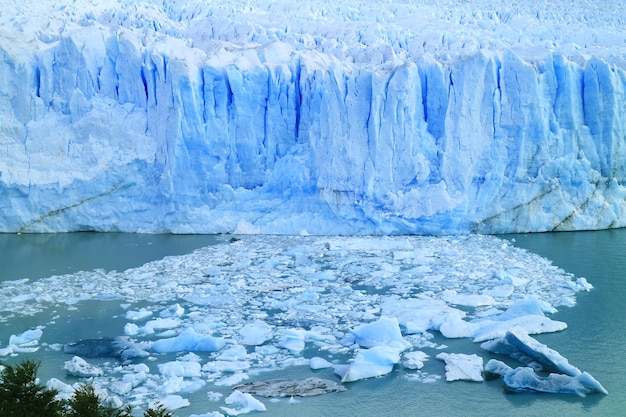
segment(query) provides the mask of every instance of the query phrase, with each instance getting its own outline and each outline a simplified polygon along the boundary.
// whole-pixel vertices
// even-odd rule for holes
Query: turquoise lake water
[[[400,377],[405,371],[399,368],[386,376],[351,383],[347,392],[303,399],[297,403],[264,401],[268,408],[267,412],[253,415],[284,416],[412,416],[419,415],[442,416],[544,416],[556,414],[566,416],[620,416],[626,414],[626,316],[626,230],[607,231],[535,234],[502,236],[516,245],[550,259],[554,264],[579,277],[585,277],[595,288],[589,292],[577,294],[577,304],[571,308],[562,308],[551,318],[568,323],[569,328],[561,332],[535,336],[539,341],[558,351],[574,365],[592,374],[609,391],[609,395],[591,395],[585,398],[566,395],[524,393],[512,394],[503,392],[501,380],[481,383],[436,381],[429,384]],[[80,233],[51,235],[0,235],[0,280],[40,279],[48,276],[98,268],[122,270],[170,255],[179,255],[216,242],[216,236],[194,236],[103,234]],[[106,335],[108,329],[118,329],[126,322],[118,302],[92,302],[91,309],[81,308],[80,317],[75,311],[55,309],[32,317],[4,317],[0,327],[0,342],[4,347],[10,335],[41,324],[48,325],[41,342],[52,333],[67,341]],[[40,375],[43,380],[57,376],[68,355],[49,349],[42,349],[32,354],[22,354],[16,359],[33,356],[44,361]],[[192,407],[177,410],[176,415],[180,417],[216,410],[219,406],[206,400],[206,388],[190,395]],[[487,357],[477,344],[465,339],[452,340],[434,336],[439,343],[445,343],[452,351],[475,352]],[[292,367],[285,371],[264,374],[264,379],[309,376],[310,368]],[[421,371],[438,373],[442,363],[431,359]],[[332,371],[322,370],[316,376],[332,378]]]

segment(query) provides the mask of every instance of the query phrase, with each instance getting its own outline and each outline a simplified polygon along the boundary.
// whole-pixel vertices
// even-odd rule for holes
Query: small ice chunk
[[[125,318],[128,320],[135,321],[139,321],[147,318],[152,316],[153,312],[149,310],[143,308],[139,310],[130,310],[126,312]]]
[[[121,396],[126,395],[132,391],[133,387],[133,386],[132,382],[128,381],[114,381],[108,386],[108,390],[117,395]]]
[[[160,392],[165,394],[169,394],[185,392],[194,392],[204,387],[206,383],[204,380],[196,378],[189,380],[181,376],[172,376],[167,378],[161,382],[159,388]]]
[[[46,383],[46,388],[50,390],[55,390],[58,392],[56,396],[57,399],[65,400],[69,400],[74,395],[75,391],[74,387],[71,385],[59,380],[55,378],[50,378]]]
[[[528,364],[533,360],[542,365],[545,370],[563,373],[574,377],[580,375],[581,371],[576,367],[570,364],[568,360],[556,351],[539,342],[533,338],[522,328],[518,327],[514,327],[507,332],[504,338],[492,340],[481,344],[482,348],[491,352],[499,354],[506,354],[523,363]]]
[[[139,328],[136,324],[132,323],[127,323],[124,327],[124,334],[128,336],[135,336],[139,334]]]
[[[160,353],[189,352],[213,352],[222,349],[226,344],[224,338],[198,334],[193,328],[189,328],[174,337],[161,339],[154,342],[152,348],[155,352]]]
[[[245,374],[245,373],[238,372],[234,374],[227,377],[222,378],[216,381],[215,384],[217,386],[233,386],[239,384],[245,380],[249,379],[249,375]]]
[[[135,364],[133,367],[133,372],[138,373],[144,372],[146,374],[150,372],[150,370],[148,366],[145,364],[141,363],[139,364]]]
[[[495,375],[503,376],[512,370],[510,366],[503,362],[494,359],[490,359],[484,368],[485,375],[487,379],[492,379],[492,376]]]
[[[278,345],[288,350],[292,353],[298,353],[302,351],[305,346],[305,338],[307,331],[300,329],[287,329],[284,335],[279,342]]]
[[[421,351],[411,351],[413,352],[408,352],[403,355],[404,360],[402,363],[403,366],[408,369],[420,369],[424,366],[424,362],[430,357],[427,354]]]
[[[334,281],[338,278],[336,276],[332,271],[328,270],[323,270],[325,271],[320,271],[309,275],[308,277],[312,279],[312,280],[323,281]]]
[[[27,293],[29,294],[24,294],[13,297],[9,300],[13,303],[20,303],[28,301],[35,300],[38,296],[34,293]]]
[[[210,391],[208,392],[207,393],[207,397],[209,401],[211,401],[215,402],[220,400],[223,396],[223,394],[218,392]]]
[[[567,327],[566,323],[552,320],[543,313],[553,313],[557,311],[549,304],[535,298],[529,298],[523,300],[519,300],[510,305],[506,311],[495,315],[468,322],[456,317],[452,317],[442,323],[439,330],[444,336],[449,338],[472,337],[475,342],[480,342],[504,336],[509,329],[516,326],[521,326],[528,332],[533,334],[560,331]]]
[[[104,375],[104,371],[98,367],[94,365],[89,364],[83,359],[78,356],[74,356],[71,361],[65,361],[64,368],[68,375],[85,378],[100,376]]]
[[[493,305],[494,301],[493,297],[489,295],[483,294],[459,294],[453,290],[444,290],[442,294],[442,299],[450,304],[456,305],[460,305],[473,307],[484,306],[489,306]]]
[[[509,306],[505,312],[493,318],[495,320],[504,321],[523,316],[530,315],[535,315],[542,316],[546,313],[554,314],[557,310],[548,303],[533,297],[516,301]]]
[[[11,335],[9,341],[9,345],[16,345],[16,346],[37,344],[43,333],[42,329],[32,329],[18,335]]]
[[[309,364],[310,368],[314,370],[321,369],[329,368],[333,366],[333,364],[328,361],[327,360],[320,357],[314,357],[310,359]]]
[[[189,401],[179,395],[168,395],[164,398],[158,399],[149,406],[151,407],[155,407],[159,405],[163,406],[163,407],[169,411],[173,411],[190,405]]]
[[[202,358],[198,355],[192,352],[189,353],[178,358],[178,360],[182,361],[197,362],[201,362],[202,360]]]
[[[576,279],[576,284],[574,288],[577,291],[590,291],[594,287],[583,277]]]
[[[361,325],[351,331],[355,338],[356,343],[362,347],[369,348],[379,346],[386,346],[395,348],[398,351],[405,351],[413,346],[406,340],[402,336],[397,317],[381,317],[378,321]]]
[[[225,400],[226,405],[234,405],[236,408],[221,407],[221,409],[231,416],[235,416],[248,413],[254,411],[266,411],[265,405],[261,402],[253,397],[252,395],[235,390]]]
[[[472,334],[474,342],[480,342],[504,336],[508,330],[514,327],[522,328],[525,332],[533,334],[548,333],[561,331],[567,328],[567,324],[564,322],[556,321],[544,316],[534,315],[528,315],[519,317],[506,321],[492,321],[488,320],[477,324],[476,329]]]
[[[203,371],[208,372],[214,373],[221,372],[238,372],[249,369],[252,366],[250,361],[244,360],[245,361],[222,360],[213,360],[205,364],[202,368]]]
[[[201,366],[198,362],[182,361],[172,361],[164,363],[158,365],[159,372],[166,377],[176,376],[181,377],[201,377]]]
[[[350,363],[345,373],[342,377],[342,382],[351,382],[367,378],[385,375],[393,370],[394,365],[400,361],[399,350],[394,347],[388,346],[375,346],[368,349],[360,350],[352,363]]]
[[[253,322],[248,324],[247,324],[240,329],[238,333],[240,334],[241,338],[241,343],[244,345],[249,345],[256,346],[261,345],[273,337],[272,328],[268,324],[261,320],[257,320]]]
[[[233,345],[220,352],[216,359],[223,361],[236,361],[245,359],[247,355],[247,351],[245,347],[241,345]]]
[[[450,354],[442,352],[437,355],[436,358],[445,361],[446,381],[467,380],[480,382],[483,381],[482,371],[483,373],[483,359],[475,354],[470,355],[464,354]]]
[[[455,318],[460,319],[466,316],[466,312],[450,307],[443,300],[427,299],[411,299],[386,302],[382,307],[382,312],[384,316],[396,317],[400,326],[404,329],[406,334],[410,334],[423,333],[431,329],[438,330],[442,323],[450,319]]]
[[[142,333],[152,334],[156,330],[166,330],[173,329],[179,327],[181,323],[179,319],[173,318],[159,318],[150,320],[141,328]]]
[[[185,314],[183,313],[185,312],[184,308],[177,303],[160,312],[158,317],[165,318],[180,317]]]
[[[10,355],[14,353],[14,347],[16,346],[10,345],[5,348],[1,348],[0,351],[0,356],[2,356],[2,357]]]

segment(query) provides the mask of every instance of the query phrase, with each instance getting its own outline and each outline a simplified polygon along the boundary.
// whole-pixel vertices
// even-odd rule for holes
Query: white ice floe
[[[309,360],[309,365],[311,369],[315,370],[320,369],[330,368],[334,365],[325,359],[320,357],[314,357]]]
[[[201,367],[200,363],[187,361],[172,361],[167,363],[158,364],[159,371],[163,376],[168,377],[172,376],[185,377],[201,377]]]
[[[150,407],[156,407],[159,405],[163,406],[166,409],[170,411],[174,411],[178,409],[186,407],[190,405],[189,401],[179,395],[166,395],[165,397],[159,398],[155,401],[150,404]]]
[[[288,350],[293,353],[299,353],[304,349],[305,345],[305,338],[307,334],[306,330],[298,329],[286,329],[283,336],[279,342],[279,346],[284,348]]]
[[[254,322],[244,325],[239,331],[241,338],[241,343],[244,345],[254,345],[252,346],[261,345],[273,337],[272,327],[265,322],[261,320],[255,320]]]
[[[49,389],[56,390],[57,394],[56,398],[66,400],[70,399],[74,395],[75,391],[75,387],[60,380],[56,378],[50,378],[46,383],[46,388]]]
[[[345,368],[336,368],[336,372],[341,376],[341,382],[351,382],[363,379],[385,375],[389,373],[393,370],[394,365],[398,363],[400,359],[400,352],[398,348],[389,346],[378,345],[367,349],[363,349],[358,351],[353,361]]]
[[[233,405],[236,407],[221,407],[221,409],[229,415],[234,416],[245,414],[255,411],[266,411],[265,405],[248,393],[243,393],[235,389],[225,400],[226,405]]]
[[[465,312],[449,306],[444,300],[429,298],[397,300],[387,302],[382,305],[382,313],[383,315],[396,317],[405,334],[423,333],[429,330],[439,330],[443,323],[455,319],[461,319],[467,316]]]
[[[231,375],[229,375],[218,379],[213,383],[217,386],[222,386],[228,387],[237,385],[250,378],[249,375],[243,372],[236,372]]]
[[[192,328],[188,328],[175,337],[159,339],[152,344],[152,349],[156,352],[160,353],[183,352],[211,352],[216,351],[225,346],[225,342],[223,338],[199,334]]]
[[[395,317],[381,317],[379,320],[361,325],[350,332],[355,336],[355,341],[360,347],[370,348],[380,346],[388,346],[392,347],[398,351],[403,351],[410,348],[411,344],[402,336],[398,321]]]
[[[483,359],[475,354],[470,355],[454,353],[446,353],[442,352],[435,357],[445,362],[446,380],[449,381],[463,380],[476,381],[478,382],[483,381]]]
[[[561,331],[567,327],[566,323],[553,320],[545,316],[545,312],[553,313],[557,311],[550,305],[533,297],[526,299],[518,300],[510,305],[504,313],[492,313],[486,317],[480,317],[468,322],[457,317],[453,317],[443,322],[439,328],[440,333],[449,338],[470,337],[476,342],[480,342],[504,336],[508,330],[514,327],[522,327],[527,333],[534,334]]]
[[[100,368],[94,365],[89,364],[83,359],[75,355],[70,361],[66,361],[64,365],[63,369],[65,369],[68,375],[84,378],[96,377],[104,375],[104,371]]]
[[[224,417],[224,415],[222,413],[215,411],[213,412],[212,412],[201,414],[192,414],[188,417]]]
[[[424,366],[424,362],[428,361],[429,355],[421,351],[413,351],[411,352],[407,352],[402,355],[403,359],[402,364],[405,368],[410,369],[420,369]]]
[[[141,309],[137,310],[131,310],[127,311],[125,316],[127,320],[138,321],[140,321],[150,317],[153,315],[153,312],[149,310],[145,309]]]
[[[23,346],[31,344],[37,344],[44,332],[40,329],[33,329],[24,332],[24,333],[17,335],[12,335],[9,340],[9,345]]]
[[[174,329],[180,326],[181,322],[175,318],[170,317],[168,318],[159,318],[147,321],[144,326],[140,327],[139,330],[140,333],[152,334],[156,331],[160,331]]]
[[[43,332],[40,328],[28,330],[20,334],[10,336],[8,346],[4,348],[0,348],[0,356],[5,356],[18,353],[29,353],[36,352],[39,348],[39,340],[43,334]]]

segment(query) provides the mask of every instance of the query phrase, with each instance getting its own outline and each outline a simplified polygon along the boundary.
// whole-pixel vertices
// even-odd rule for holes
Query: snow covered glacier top
[[[385,234],[412,233],[429,234],[593,229],[626,226],[626,7],[622,1],[530,1],[520,2],[442,0],[384,1],[230,1],[205,3],[181,0],[142,1],[112,0],[15,2],[0,1],[0,232],[27,232],[89,230],[192,233],[238,232],[243,233]]]

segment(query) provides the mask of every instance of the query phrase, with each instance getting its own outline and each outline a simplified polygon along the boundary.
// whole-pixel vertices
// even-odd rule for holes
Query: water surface
[[[565,270],[586,279],[596,287],[590,293],[578,293],[576,307],[562,308],[552,318],[567,322],[569,326],[564,332],[540,335],[536,338],[567,357],[572,364],[592,374],[609,392],[609,396],[591,395],[586,398],[563,395],[525,393],[506,394],[499,380],[481,383],[461,382],[447,383],[442,379],[426,383],[401,377],[408,372],[399,368],[388,376],[350,383],[348,392],[304,399],[297,403],[264,401],[271,416],[407,416],[411,415],[518,416],[535,416],[552,415],[557,409],[560,415],[575,416],[619,416],[626,408],[624,367],[622,358],[626,357],[626,321],[624,314],[626,291],[626,230],[560,233],[501,236],[516,245],[546,257]],[[107,270],[125,270],[165,256],[187,253],[198,247],[212,244],[219,238],[212,236],[135,235],[80,233],[56,235],[0,235],[0,280],[14,280],[24,278],[37,279],[51,275],[100,268]],[[81,305],[80,310],[57,307],[32,317],[8,317],[0,326],[0,344],[5,345],[10,335],[29,327],[47,324],[42,343],[115,334],[125,322],[119,301],[90,302],[90,308]],[[57,375],[67,356],[54,350],[42,349],[32,356],[43,359],[42,380]],[[180,417],[217,410],[222,403],[209,402],[204,389],[190,395],[192,407],[177,410],[176,415]],[[436,335],[435,340],[448,346],[447,352],[475,352],[488,360],[489,355],[467,339],[452,340]],[[311,370],[305,366],[264,374],[262,379],[310,376]],[[431,357],[422,372],[441,374],[442,363]],[[331,370],[321,370],[316,376],[334,378]]]

